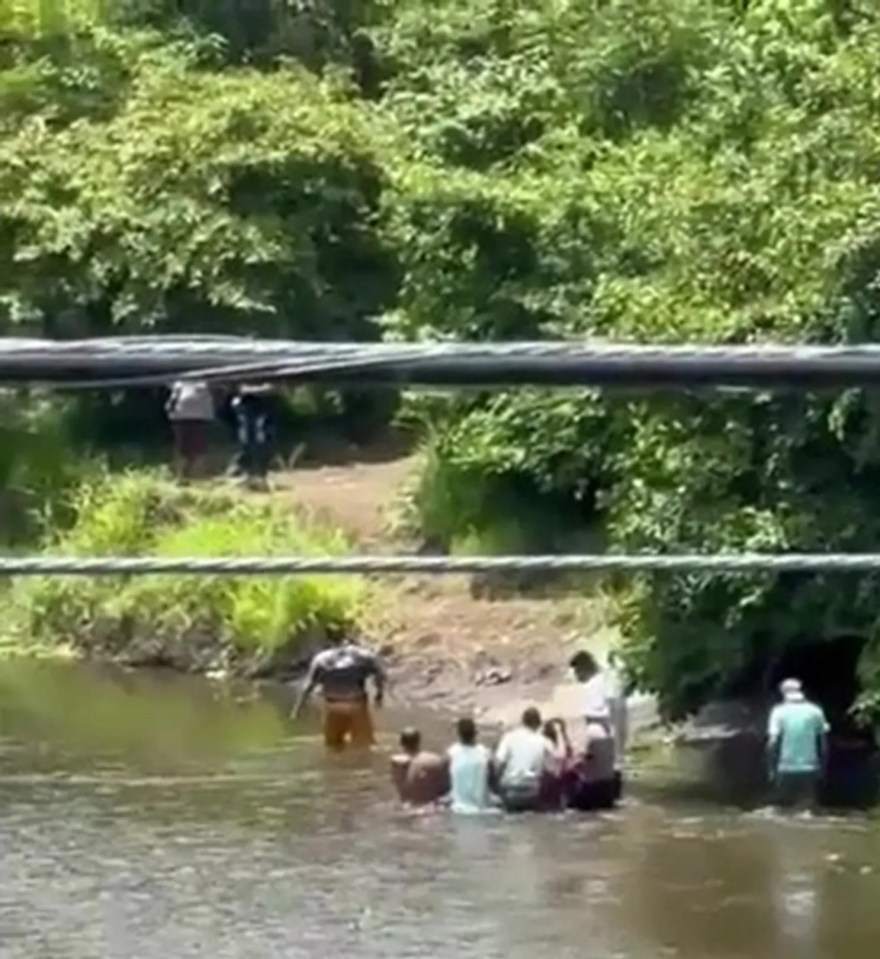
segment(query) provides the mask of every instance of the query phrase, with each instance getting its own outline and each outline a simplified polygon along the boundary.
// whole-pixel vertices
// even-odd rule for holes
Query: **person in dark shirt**
[[[235,424],[238,449],[233,465],[234,472],[245,477],[250,485],[265,487],[269,466],[274,435],[273,418],[273,393],[270,386],[245,386],[240,388],[233,398],[230,405]]]
[[[380,708],[384,695],[385,673],[380,659],[376,654],[355,644],[335,630],[328,638],[330,645],[313,658],[306,681],[292,713],[292,718],[296,719],[315,688],[321,687],[324,702],[323,729],[326,748],[335,751],[342,751],[349,745],[356,748],[367,748],[374,743],[374,730],[367,692],[367,681],[371,679],[375,687],[374,704]]]

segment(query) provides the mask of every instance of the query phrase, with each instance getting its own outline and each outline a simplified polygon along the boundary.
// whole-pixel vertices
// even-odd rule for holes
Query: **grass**
[[[282,664],[298,658],[331,625],[348,625],[360,619],[368,595],[364,581],[348,576],[157,576],[78,578],[44,577],[24,580],[14,585],[0,628],[6,648],[75,649],[85,653],[196,670],[245,668],[270,661]],[[136,472],[106,477],[78,487],[70,504],[76,519],[67,531],[44,540],[44,552],[68,555],[153,555],[157,556],[316,555],[345,553],[350,545],[341,532],[309,521],[289,508],[231,489],[180,487],[160,472]]]

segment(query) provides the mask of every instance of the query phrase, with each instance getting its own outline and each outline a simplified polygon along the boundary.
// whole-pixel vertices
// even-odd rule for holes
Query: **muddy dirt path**
[[[444,708],[472,708],[492,722],[517,715],[526,703],[539,702],[547,712],[570,717],[577,714],[575,691],[564,681],[567,660],[574,647],[585,646],[603,656],[616,640],[616,633],[607,625],[607,605],[601,598],[571,594],[537,597],[516,595],[497,598],[477,594],[469,577],[408,577],[383,583],[384,599],[370,626],[372,634],[388,649],[397,696]],[[415,546],[390,532],[405,484],[418,464],[411,456],[384,461],[353,461],[340,465],[302,467],[272,479],[276,496],[289,495],[299,507],[346,530],[364,552],[411,551]]]

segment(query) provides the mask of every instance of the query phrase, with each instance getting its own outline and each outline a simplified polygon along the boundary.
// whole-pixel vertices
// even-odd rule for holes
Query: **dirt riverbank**
[[[409,577],[383,581],[381,608],[374,609],[368,629],[374,642],[384,650],[392,673],[391,696],[401,702],[435,707],[446,712],[465,710],[476,712],[485,722],[508,722],[528,704],[538,704],[546,714],[572,718],[579,714],[575,688],[567,680],[567,660],[576,648],[587,648],[603,659],[619,638],[608,622],[608,605],[601,595],[584,596],[568,591],[545,595],[495,594],[469,577]],[[405,483],[417,464],[413,457],[395,457],[386,461],[354,458],[334,466],[306,466],[274,476],[272,497],[290,497],[297,506],[346,530],[365,552],[410,552],[414,546],[390,533]],[[653,709],[648,701],[638,701],[636,725],[653,722]]]

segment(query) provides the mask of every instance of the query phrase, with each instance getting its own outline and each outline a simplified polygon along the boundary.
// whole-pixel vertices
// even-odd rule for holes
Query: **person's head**
[[[346,630],[341,626],[337,624],[329,624],[325,630],[326,640],[329,646],[340,646],[346,641]]]
[[[401,749],[407,754],[413,756],[419,753],[421,746],[421,734],[417,729],[410,727],[405,729],[401,732],[399,741]]]
[[[477,729],[476,724],[471,717],[463,717],[458,720],[456,727],[457,736],[460,743],[466,746],[471,746],[475,744],[477,739]]]
[[[549,720],[544,723],[542,731],[544,736],[552,743],[555,745],[558,743],[558,733],[555,721]]]
[[[594,676],[599,670],[598,664],[592,654],[584,650],[580,650],[573,655],[569,661],[569,665],[579,681],[585,682]]]
[[[538,709],[534,707],[529,707],[523,712],[521,720],[522,725],[528,729],[535,731],[540,730],[542,723],[542,718]]]
[[[782,697],[785,702],[802,702],[805,698],[801,681],[795,678],[789,678],[781,682],[779,687]]]

